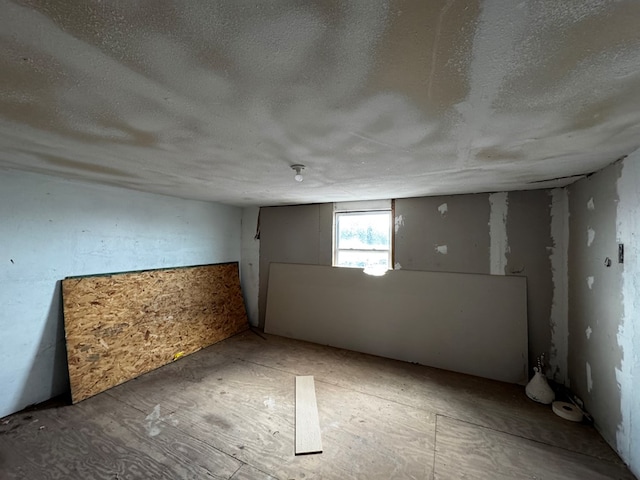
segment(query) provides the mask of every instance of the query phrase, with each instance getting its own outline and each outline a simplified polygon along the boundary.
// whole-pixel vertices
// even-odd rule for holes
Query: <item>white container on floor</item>
[[[555,398],[555,394],[549,385],[546,376],[536,369],[536,371],[534,376],[526,386],[525,391],[529,398],[537,402],[544,404],[551,404]]]

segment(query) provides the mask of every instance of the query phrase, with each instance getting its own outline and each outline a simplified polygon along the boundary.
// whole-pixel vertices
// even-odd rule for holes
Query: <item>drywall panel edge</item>
[[[382,277],[367,276],[361,270],[323,266],[271,263],[265,327],[267,333],[319,343],[513,383],[523,382],[527,376],[527,337],[526,278],[520,277],[399,270],[389,271]]]

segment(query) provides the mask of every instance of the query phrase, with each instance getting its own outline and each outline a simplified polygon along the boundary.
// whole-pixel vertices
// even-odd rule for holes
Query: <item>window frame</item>
[[[395,240],[394,236],[395,232],[394,225],[394,202],[390,201],[383,201],[382,206],[380,201],[370,202],[372,207],[366,208],[366,202],[354,202],[353,208],[349,208],[349,204],[334,204],[333,221],[332,264],[334,267],[347,268],[364,268],[338,264],[338,255],[340,251],[363,252],[387,252],[387,270],[392,270],[394,267],[394,248]],[[387,249],[378,249],[374,248],[368,249],[354,249],[338,248],[339,242],[338,236],[339,232],[338,224],[339,222],[339,216],[351,216],[371,214],[384,213],[388,214],[389,220],[389,244]]]

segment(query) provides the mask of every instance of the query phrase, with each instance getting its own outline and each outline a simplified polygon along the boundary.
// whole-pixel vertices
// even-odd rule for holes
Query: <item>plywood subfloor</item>
[[[596,478],[630,479],[634,478],[591,426],[562,421],[546,407],[527,400],[522,387],[268,335],[263,338],[248,331],[73,406],[16,414],[0,422],[0,478],[77,479],[175,479],[206,478],[244,480],[265,479],[444,479],[465,478],[488,479],[527,478],[575,479]],[[294,456],[294,376],[314,374],[323,444],[323,455]]]
[[[75,403],[249,328],[241,290],[237,262],[190,267],[164,269],[96,276],[67,278],[62,283],[66,342],[72,398]]]

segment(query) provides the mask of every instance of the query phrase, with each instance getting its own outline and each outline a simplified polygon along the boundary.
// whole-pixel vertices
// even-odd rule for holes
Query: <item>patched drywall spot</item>
[[[265,398],[263,402],[264,405],[267,409],[272,410],[275,408],[276,404],[275,400],[271,397],[265,397]]]
[[[397,234],[401,226],[404,226],[404,222],[405,222],[403,215],[398,215],[400,216],[395,217],[394,223],[395,227],[395,233]]]
[[[496,275],[504,275],[507,262],[508,240],[507,233],[508,196],[507,192],[494,193],[489,196],[490,208],[491,208],[489,221],[490,233],[490,273]]]
[[[590,326],[588,326],[585,332],[587,340],[588,338],[589,340],[592,333],[592,330]]]
[[[595,234],[596,234],[595,230],[591,228],[588,228],[587,233],[587,245],[589,248],[592,244],[595,238]]]
[[[395,270],[399,270],[402,269],[402,265],[398,262],[395,262],[394,267]]]
[[[591,290],[593,287],[594,281],[594,277],[592,276],[588,276],[586,280],[587,282],[588,288]]]
[[[550,250],[550,256],[553,290],[552,302],[550,316],[551,339],[549,363],[553,373],[553,379],[557,382],[568,386],[568,305],[567,301],[568,283],[568,250],[569,228],[568,215],[569,203],[566,189],[558,188],[551,191],[551,223],[550,227],[552,246]]]
[[[446,203],[442,203],[438,208],[438,210],[442,216],[445,216],[448,210],[448,204]]]
[[[593,383],[591,369],[590,363],[586,362],[586,374],[587,386],[587,390],[590,394],[593,388]]]
[[[448,246],[446,245],[436,245],[435,250],[437,252],[441,254],[446,255],[448,252]]]
[[[588,200],[587,205],[587,209],[590,210],[595,210],[595,206],[593,197],[592,197]]]

